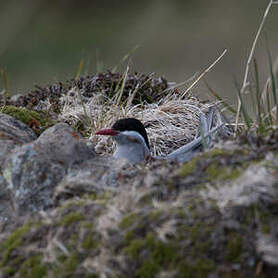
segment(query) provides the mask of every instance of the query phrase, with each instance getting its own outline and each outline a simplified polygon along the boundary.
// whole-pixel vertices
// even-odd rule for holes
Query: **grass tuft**
[[[4,88],[4,93],[3,91],[4,98],[5,104],[6,102],[9,97],[9,89],[8,78],[6,72],[2,66],[1,71],[1,77],[3,82]]]
[[[255,129],[257,132],[262,133],[270,129],[277,129],[278,125],[278,105],[276,83],[277,85],[275,74],[273,70],[272,59],[271,54],[269,49],[267,47],[269,70],[270,68],[270,76],[266,82],[266,84],[262,93],[260,92],[259,77],[259,72],[256,61],[254,59],[254,54],[257,43],[270,10],[277,1],[270,0],[266,8],[262,19],[253,42],[247,61],[245,71],[242,88],[240,90],[237,84],[236,85],[237,92],[238,98],[238,102],[237,113],[235,123],[235,135],[238,129],[241,114],[243,117],[245,130]],[[250,95],[251,99],[244,100],[242,96],[245,93],[249,90],[252,91],[249,79],[248,79],[250,71],[252,60],[253,60],[255,79],[256,97],[253,96],[253,94]],[[256,99],[256,113],[254,117],[250,117],[247,112],[247,103],[252,101],[252,99]],[[270,89],[272,93],[272,100],[270,94]]]

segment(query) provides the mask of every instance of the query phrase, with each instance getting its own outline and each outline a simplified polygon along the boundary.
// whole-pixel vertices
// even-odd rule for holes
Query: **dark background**
[[[11,93],[23,93],[33,88],[34,84],[45,85],[64,80],[74,77],[81,59],[85,61],[83,73],[93,74],[99,71],[113,68],[136,45],[141,46],[132,54],[131,63],[131,71],[138,71],[146,73],[155,72],[166,77],[170,81],[180,82],[187,79],[213,62],[226,47],[228,52],[224,59],[206,77],[210,85],[222,95],[231,100],[236,96],[233,81],[234,75],[241,84],[248,54],[268,1],[264,0],[211,0],[207,1],[195,0],[142,0],[138,1],[126,0],[105,0],[77,1],[63,0],[49,1],[45,0],[23,1],[16,0],[6,1],[0,0],[0,66],[4,68],[8,75]],[[277,33],[278,19],[278,5],[274,5],[266,22],[264,31],[267,35],[273,58],[278,54],[278,37]],[[265,77],[268,68],[266,46],[264,34],[259,41],[256,53],[260,70]],[[197,90],[200,95],[207,92],[201,81]],[[4,87],[1,79],[0,90]]]

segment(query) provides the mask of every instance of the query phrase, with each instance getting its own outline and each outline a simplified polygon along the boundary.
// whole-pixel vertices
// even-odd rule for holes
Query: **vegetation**
[[[256,46],[269,12],[273,5],[277,4],[277,1],[270,0],[266,9],[262,20],[251,48],[249,56],[247,61],[243,83],[241,89],[235,79],[235,86],[237,91],[238,101],[237,112],[225,102],[222,99],[215,91],[208,87],[210,91],[217,99],[221,101],[228,110],[235,115],[235,135],[238,133],[240,125],[241,130],[248,131],[254,130],[260,134],[264,134],[271,129],[277,129],[278,125],[278,94],[277,90],[278,80],[278,75],[277,68],[274,68],[274,65],[271,53],[268,47],[267,48],[269,71],[269,77],[262,87],[260,81],[259,70],[257,62],[254,56]],[[253,66],[253,73],[252,78],[250,78],[252,64]],[[254,110],[246,108],[251,106],[248,104],[252,104]]]

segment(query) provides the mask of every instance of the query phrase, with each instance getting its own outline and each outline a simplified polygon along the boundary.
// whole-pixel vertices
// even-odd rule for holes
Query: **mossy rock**
[[[54,123],[51,119],[46,113],[42,111],[38,111],[30,110],[26,108],[17,107],[15,106],[10,105],[1,107],[0,108],[1,113],[7,114],[24,123],[34,130],[34,132],[38,135],[39,135],[47,128],[53,125],[54,125]]]
[[[32,224],[28,223],[24,225],[16,230],[7,237],[2,243],[0,247],[0,249],[3,253],[3,256],[1,261],[1,265],[3,265],[9,261],[11,257],[13,251],[21,245],[24,235],[26,235],[30,229]]]
[[[30,278],[34,277],[38,278],[42,278],[46,276],[48,271],[48,267],[47,265],[42,263],[41,258],[42,260],[42,255],[35,255],[37,256],[33,256],[26,260],[25,260],[20,269],[20,273],[21,277],[26,278]]]
[[[61,200],[58,206],[47,213],[37,216],[40,222],[30,222],[16,229],[13,233],[4,235],[0,247],[0,276],[9,277],[30,277],[31,274],[40,277],[134,277],[138,278],[161,277],[177,278],[240,277],[270,278],[278,276],[278,267],[270,265],[266,260],[270,257],[258,251],[258,238],[262,235],[276,240],[277,228],[277,187],[273,186],[266,195],[264,191],[272,184],[264,184],[266,176],[277,177],[278,156],[274,152],[270,158],[262,160],[261,151],[256,155],[248,146],[244,151],[211,150],[194,158],[191,163],[182,165],[157,161],[152,165],[136,167],[131,178],[130,168],[121,169],[122,185],[104,193],[69,197],[66,201]],[[237,205],[237,189],[241,189],[248,183],[246,199]],[[256,182],[259,177],[260,184],[249,184],[249,180],[241,180],[246,173],[250,173]],[[232,200],[223,205],[222,201],[232,193]],[[249,194],[256,194],[256,203],[252,195],[248,200]],[[189,170],[182,171],[186,166],[190,165]],[[262,270],[258,270],[263,261]],[[150,180],[146,173],[152,175]]]
[[[185,178],[189,177],[190,175],[193,180],[200,185],[205,184],[208,182],[212,184],[228,181],[234,180],[240,177],[240,176],[248,167],[261,161],[264,158],[259,156],[255,159],[253,156],[250,160],[252,150],[248,148],[233,151],[224,149],[215,148],[207,151],[198,155],[182,166],[178,169],[177,173],[180,177]]]

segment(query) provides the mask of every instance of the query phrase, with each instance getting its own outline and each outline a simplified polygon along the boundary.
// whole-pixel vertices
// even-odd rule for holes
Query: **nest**
[[[59,120],[68,122],[72,125],[76,125],[81,122],[83,127],[90,133],[90,137],[93,141],[97,152],[102,153],[113,153],[115,146],[113,141],[110,137],[102,136],[95,136],[95,132],[100,129],[111,127],[118,119],[123,118],[130,117],[138,119],[143,123],[147,131],[150,142],[151,151],[153,155],[165,155],[193,140],[198,130],[199,124],[199,117],[201,112],[206,113],[213,104],[205,104],[201,102],[195,97],[189,96],[183,99],[179,99],[177,93],[171,94],[157,103],[147,103],[139,105],[118,105],[112,102],[103,103],[101,96],[95,95],[86,103],[81,103],[76,96],[67,97],[62,100],[64,103],[63,108],[59,115]]]
[[[95,136],[95,132],[102,128],[110,128],[119,118],[132,117],[141,120],[145,126],[147,131],[151,148],[152,155],[166,155],[178,148],[193,140],[198,130],[200,113],[206,113],[212,104],[206,104],[189,94],[181,97],[182,94],[175,88],[169,88],[171,84],[162,77],[157,77],[153,74],[146,75],[142,74],[131,74],[127,71],[123,74],[108,72],[76,79],[72,79],[63,83],[53,84],[49,86],[45,87],[36,86],[36,90],[30,92],[24,95],[16,96],[4,100],[0,95],[0,104],[3,103],[19,107],[25,107],[31,110],[47,112],[55,120],[66,122],[93,141],[97,152],[102,153],[113,153],[115,146],[114,142],[110,137],[102,136]]]

